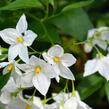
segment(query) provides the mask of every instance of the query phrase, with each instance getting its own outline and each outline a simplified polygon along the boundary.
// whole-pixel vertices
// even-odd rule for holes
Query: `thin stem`
[[[96,46],[93,47],[96,49],[96,50],[100,58],[104,57],[104,56]]]
[[[76,95],[75,90],[74,81],[72,81],[72,96],[75,96]]]
[[[31,47],[28,47],[34,52],[31,52],[30,55],[33,53],[33,54],[37,53],[35,54],[42,54],[42,53],[37,51]]]
[[[84,41],[75,43],[73,44],[76,45],[85,44],[86,42],[87,41]]]

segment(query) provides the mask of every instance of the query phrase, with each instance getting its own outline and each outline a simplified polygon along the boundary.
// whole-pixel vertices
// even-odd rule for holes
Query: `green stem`
[[[99,58],[105,57],[104,56],[96,46],[93,47],[96,49],[96,50],[99,56]]]
[[[42,54],[42,53],[37,51],[31,47],[28,47],[34,52],[31,52],[30,55],[33,53],[33,54],[37,53],[35,54]]]
[[[74,83],[74,81],[72,81],[72,96],[76,96],[75,88]]]

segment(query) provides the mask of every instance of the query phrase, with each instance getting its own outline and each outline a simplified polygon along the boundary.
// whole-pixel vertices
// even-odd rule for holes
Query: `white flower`
[[[1,31],[0,30],[0,35],[3,40],[7,43],[10,44],[8,55],[9,60],[14,60],[19,54],[19,56],[23,61],[27,63],[29,62],[29,58],[28,53],[27,46],[31,46],[33,42],[37,36],[37,34],[36,34],[30,30],[27,30],[27,26],[28,27],[25,15],[23,14],[18,22],[16,26],[16,29],[12,28],[8,28]]]
[[[11,102],[11,99],[12,101],[14,97],[11,95],[11,93],[16,92],[18,88],[17,87],[15,83],[13,78],[11,76],[10,78],[5,86],[1,89],[1,93],[0,100],[3,104],[7,104]]]
[[[44,101],[40,101],[42,100],[38,97],[36,97],[34,96],[33,100],[33,104],[35,104],[38,108],[39,109],[57,109],[57,105],[54,103],[50,104],[46,104],[42,102]]]
[[[88,60],[85,65],[84,74],[84,76],[87,76],[93,74],[97,72],[101,73],[99,74],[101,75],[108,80],[109,80],[109,60],[108,62],[109,58],[109,55],[108,55],[106,56],[105,56],[101,58],[98,57],[98,56],[95,58],[91,60]]]
[[[22,75],[21,71],[17,68],[17,63],[14,60],[12,60],[8,62],[2,62],[2,63],[0,63],[0,68],[4,68],[3,70],[3,74],[6,74],[6,73],[11,73],[12,76],[14,76],[15,74]],[[5,68],[4,68],[5,67]]]
[[[31,56],[30,61],[29,59],[29,64],[23,64],[19,65],[19,68],[25,72],[26,72],[25,74],[26,78],[29,78],[32,82],[35,87],[42,95],[46,95],[47,92],[49,88],[51,81],[50,77],[51,78],[53,78],[57,75],[54,73],[54,71],[51,66],[52,65],[50,65],[43,60],[38,58],[34,56]]]
[[[76,92],[76,96],[72,96],[72,94],[70,93],[61,93],[58,95],[57,96],[55,95],[54,99],[58,104],[59,105],[58,109],[91,109],[88,105],[81,101],[79,96],[78,92]]]
[[[51,64],[52,64],[52,65],[54,69],[57,74],[57,78],[56,78],[59,83],[59,75],[63,77],[68,79],[73,80],[75,79],[72,73],[68,67],[69,67],[74,64],[75,64],[76,60],[74,56],[72,54],[66,53],[64,55],[64,51],[62,47],[58,45],[55,45],[49,49],[47,53],[43,53],[43,56],[46,61]]]
[[[94,45],[96,45],[103,49],[104,50],[106,50],[107,46],[107,42],[109,41],[109,31],[108,27],[101,27],[97,29],[92,29],[88,31],[88,39],[87,37],[88,41],[85,45],[85,52],[88,52],[86,51],[90,52],[92,49]],[[88,44],[89,46],[90,44],[90,48],[88,45],[89,50],[86,48]]]
[[[5,109],[40,109],[35,105],[33,103],[33,101],[31,101],[27,100],[20,96],[14,99],[8,104],[6,105]]]

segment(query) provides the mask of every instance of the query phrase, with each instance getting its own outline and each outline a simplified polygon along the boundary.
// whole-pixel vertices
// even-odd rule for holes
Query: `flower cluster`
[[[84,49],[86,53],[91,52],[92,49],[95,48],[97,52],[97,54],[95,58],[87,61],[85,64],[84,72],[84,76],[87,76],[95,73],[98,72],[105,78],[106,78],[107,82],[109,79],[109,61],[108,63],[109,58],[108,49],[109,49],[108,45],[109,39],[109,28],[107,27],[99,27],[101,28],[89,30],[88,35],[87,41],[86,42],[84,46]],[[107,52],[107,54],[105,57],[102,53],[101,51],[100,53],[100,49],[105,50],[103,51]]]
[[[10,77],[6,85],[2,88],[0,97],[0,101],[4,104],[5,104],[5,109],[56,109],[90,109],[90,107],[89,107],[78,98],[76,94],[69,94],[63,93],[58,95],[54,94],[56,95],[52,97],[55,101],[55,102],[51,104],[46,104],[47,100],[42,100],[38,97],[35,96],[35,92],[34,92],[32,96],[26,96],[26,98],[24,98],[22,93],[23,89],[34,87],[35,87],[35,90],[39,91],[42,95],[46,96],[47,93],[51,84],[51,79],[55,78],[58,83],[60,80],[60,76],[67,79],[71,80],[75,80],[75,78],[69,67],[76,63],[76,59],[72,54],[68,53],[64,53],[64,49],[59,45],[55,45],[50,48],[47,52],[44,52],[40,55],[42,55],[43,59],[37,57],[31,54],[30,53],[31,57],[29,57],[29,54],[28,47],[31,48],[30,46],[32,45],[33,41],[37,38],[37,34],[30,30],[27,30],[28,25],[27,22],[25,15],[23,14],[19,20],[16,26],[16,28],[8,28],[1,31],[0,32],[0,36],[6,43],[10,45],[8,52],[8,62],[4,62],[0,63],[0,68],[4,68],[3,71],[3,75],[10,73]],[[20,63],[23,61],[25,63]]]

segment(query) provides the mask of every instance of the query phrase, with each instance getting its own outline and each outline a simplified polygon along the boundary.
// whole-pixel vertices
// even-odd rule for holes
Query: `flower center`
[[[53,57],[54,62],[59,63],[60,61],[60,57],[55,56],[54,59]]]
[[[13,68],[14,70],[14,65],[13,64],[9,64],[7,68],[8,71],[11,72],[12,72]]]
[[[35,69],[35,73],[38,74],[41,72],[41,67],[40,66],[36,66]]]
[[[17,40],[18,43],[21,43],[25,40],[21,37],[18,37]]]
[[[31,106],[28,104],[27,103],[25,109],[31,109]]]

